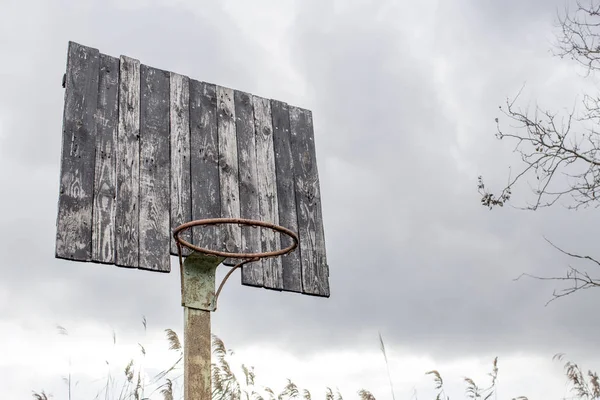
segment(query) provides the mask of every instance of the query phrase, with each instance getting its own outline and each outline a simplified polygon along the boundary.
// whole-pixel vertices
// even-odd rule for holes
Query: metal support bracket
[[[194,309],[208,311],[216,311],[216,306],[215,282],[216,276],[216,269],[222,262],[224,258],[211,255],[206,255],[198,252],[194,252],[187,256],[183,264],[182,279],[182,306]]]

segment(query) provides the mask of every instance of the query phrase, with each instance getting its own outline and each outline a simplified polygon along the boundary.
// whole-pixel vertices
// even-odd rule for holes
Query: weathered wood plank
[[[56,257],[88,262],[92,255],[92,218],[95,164],[96,128],[94,117],[96,111],[98,95],[99,63],[99,51],[70,41],[68,51],[65,103],[63,122],[63,134],[58,215],[55,253]]]
[[[290,106],[290,122],[291,148],[293,156],[297,212],[300,243],[302,270],[303,292],[308,294],[329,297],[329,273],[326,258],[319,183],[314,138],[312,116],[311,111]]]
[[[293,164],[293,156],[291,151],[289,109],[287,104],[279,101],[271,100],[271,107],[273,126],[273,144],[275,156],[276,183],[279,214],[279,224],[298,234],[298,223],[296,207],[296,198],[294,185]],[[300,249],[298,246],[295,251],[281,257],[284,291],[302,292],[302,283],[300,253]],[[292,245],[292,239],[283,234],[281,241],[282,248]]]
[[[139,160],[140,150],[139,145],[140,125],[140,61],[124,56],[120,57],[119,102],[119,118],[117,138],[117,194],[116,201],[115,264],[120,266],[137,268],[139,264],[139,249],[138,245],[139,237]]]
[[[119,59],[102,54],[100,54],[100,71],[96,118],[96,153],[93,212],[92,249],[92,260],[97,262],[114,264],[115,248],[115,226],[116,170],[116,152],[118,115]]]
[[[240,210],[238,176],[238,158],[235,121],[234,94],[233,90],[225,87],[217,86],[217,121],[219,156],[219,170],[221,197],[221,217],[226,218],[240,218]],[[239,226],[232,224],[228,224],[220,231],[224,232],[223,243],[223,248],[229,252],[239,252],[239,248],[241,241],[241,230]],[[224,263],[231,264],[235,262],[231,260],[225,260]]]
[[[192,215],[190,177],[190,120],[189,116],[190,110],[189,97],[189,78],[172,72],[170,78],[170,136],[171,144],[170,148],[171,160],[171,232],[178,226],[191,220]],[[181,234],[182,238],[191,242],[191,231],[187,230]],[[175,241],[171,238],[171,253],[177,254],[177,247]]]
[[[170,108],[170,73],[141,64],[140,74],[141,84],[140,115],[140,179],[139,234],[139,268],[163,272],[170,272],[170,150],[169,120]]]
[[[219,170],[219,142],[217,130],[217,95],[215,85],[205,83],[190,79],[190,127],[191,185],[192,219],[195,220],[221,217],[221,202]],[[203,247],[216,249],[221,240],[216,227],[194,227],[192,231],[193,244]]]
[[[279,220],[275,165],[275,155],[273,145],[273,130],[270,104],[269,100],[255,96],[253,96],[255,127],[257,168],[258,200],[261,220],[279,225]],[[283,289],[283,282],[281,257],[263,259],[263,283],[265,288]],[[280,235],[272,230],[268,229],[261,229],[261,245],[263,251],[273,251],[281,248]]]
[[[235,91],[234,97],[236,121],[236,131],[238,154],[239,176],[240,216],[247,219],[260,220],[260,213],[257,189],[257,166],[254,121],[252,97],[247,92]],[[241,252],[256,253],[261,251],[260,229],[243,225],[241,241]],[[242,284],[261,287],[263,283],[263,262],[259,261],[242,266]]]

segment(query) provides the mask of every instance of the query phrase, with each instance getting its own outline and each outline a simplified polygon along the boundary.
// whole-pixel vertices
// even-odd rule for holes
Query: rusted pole
[[[210,313],[215,310],[216,305],[215,294],[215,274],[217,266],[222,262],[223,258],[197,253],[193,253],[184,260],[182,272],[182,303],[184,310],[184,400],[211,400],[211,336]]]

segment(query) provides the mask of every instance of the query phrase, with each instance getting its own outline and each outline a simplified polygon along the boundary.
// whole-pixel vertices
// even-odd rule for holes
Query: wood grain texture
[[[191,220],[192,216],[190,173],[191,164],[190,159],[190,127],[189,78],[175,73],[170,73],[170,130],[171,182],[171,240],[171,254],[177,254],[177,247],[172,235],[172,231],[178,226]],[[181,237],[191,243],[191,230],[182,232]]]
[[[219,156],[219,170],[221,197],[221,217],[226,218],[240,218],[240,210],[238,176],[238,157],[236,135],[234,100],[234,94],[233,90],[225,87],[217,86],[217,121]],[[232,252],[239,252],[239,246],[241,242],[241,230],[238,225],[228,224],[220,230],[224,233],[222,240],[222,247],[225,251]],[[232,260],[225,260],[225,263],[232,264]]]
[[[303,293],[329,297],[329,273],[326,258],[319,183],[315,149],[312,116],[311,111],[295,107],[290,107],[290,121],[291,149],[293,156],[296,198],[302,269]]]
[[[278,201],[277,194],[275,166],[275,157],[273,145],[273,132],[270,101],[253,95],[256,147],[258,195],[259,209],[261,220],[279,225]],[[263,283],[265,288],[283,289],[283,282],[281,257],[263,259]],[[262,251],[273,251],[281,248],[280,235],[271,229],[261,229],[261,243]]]
[[[169,120],[170,110],[170,73],[141,64],[140,74],[141,84],[140,115],[140,185],[139,220],[139,268],[163,272],[170,272],[170,150]]]
[[[92,256],[92,223],[96,135],[95,115],[98,96],[99,62],[99,51],[70,41],[68,51],[65,101],[63,122],[62,150],[60,180],[60,186],[55,253],[56,257],[88,262]]]
[[[296,200],[293,169],[293,156],[291,151],[289,109],[287,104],[279,101],[271,100],[271,109],[273,125],[273,144],[275,156],[276,183],[277,191],[279,224],[298,234],[298,222],[296,208]],[[293,252],[281,257],[283,281],[283,289],[287,291],[302,292],[302,283],[300,253],[300,248],[298,247]],[[281,247],[288,247],[293,243],[291,238],[282,234],[281,239]]]
[[[102,54],[100,54],[100,65],[99,84],[96,117],[96,151],[94,189],[92,241],[92,260],[97,262],[114,264],[115,248],[115,226],[116,170],[116,152],[118,117],[119,59]]]
[[[211,373],[211,312],[192,308],[184,307],[184,334],[183,359],[184,369],[183,373],[184,379],[184,399],[188,399],[203,400],[212,398]]]
[[[227,88],[193,80],[181,75],[141,65],[138,60],[124,56],[119,59],[101,54],[97,50],[69,42],[67,72],[64,77],[65,96],[59,200],[56,240],[56,257],[82,261],[91,261],[165,272],[170,270],[170,253],[177,253],[171,233],[173,228],[189,220],[222,217],[255,219],[275,223],[297,232],[300,238],[299,248],[291,254],[245,266],[242,272],[242,284],[328,297],[330,293],[312,118],[310,111]],[[234,252],[272,251],[289,245],[289,239],[267,229],[227,225],[218,227],[198,227],[183,235],[193,243],[203,247]],[[228,259],[225,264],[235,264],[238,260]]]
[[[119,117],[117,139],[117,194],[116,201],[115,264],[120,266],[137,268],[139,264],[139,249],[138,245],[139,237],[139,160],[140,150],[139,146],[140,102],[140,61],[125,56],[121,56],[120,61],[119,96]]]
[[[221,216],[221,198],[219,168],[219,142],[217,128],[217,99],[216,86],[190,79],[190,132],[191,178],[191,186],[192,220],[212,218],[217,218]],[[192,243],[205,248],[217,248],[221,240],[216,227],[197,227],[192,229]]]
[[[240,216],[247,219],[260,220],[260,212],[258,199],[257,162],[253,107],[252,97],[247,92],[235,91],[234,97],[236,121],[236,131],[238,154],[239,176]],[[241,251],[248,253],[256,253],[261,251],[260,229],[243,225],[241,235]],[[242,284],[263,287],[263,262],[259,261],[242,266]]]

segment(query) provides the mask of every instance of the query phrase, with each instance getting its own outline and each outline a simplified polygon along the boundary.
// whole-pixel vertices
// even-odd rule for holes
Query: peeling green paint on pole
[[[211,322],[210,313],[216,308],[215,289],[215,277],[216,269],[223,259],[218,257],[196,253],[192,253],[185,260],[183,265],[182,294],[182,304],[184,308],[184,385],[185,399],[211,400]]]

